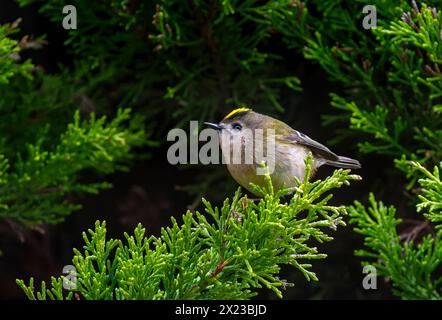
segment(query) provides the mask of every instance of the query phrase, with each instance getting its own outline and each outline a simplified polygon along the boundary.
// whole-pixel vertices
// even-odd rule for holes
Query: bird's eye
[[[242,125],[239,123],[235,123],[232,125],[233,129],[237,130],[241,130],[242,129]]]

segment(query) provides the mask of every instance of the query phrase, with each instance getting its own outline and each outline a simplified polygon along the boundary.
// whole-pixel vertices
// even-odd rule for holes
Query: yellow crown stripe
[[[245,112],[249,111],[251,109],[247,108],[238,108],[234,110],[229,113],[223,120],[229,119],[230,118],[236,114],[238,113]]]

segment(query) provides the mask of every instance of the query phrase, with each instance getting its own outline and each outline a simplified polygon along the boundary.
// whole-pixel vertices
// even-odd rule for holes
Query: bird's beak
[[[222,130],[223,128],[223,126],[222,125],[208,122],[204,122],[204,125],[210,128],[217,130]]]

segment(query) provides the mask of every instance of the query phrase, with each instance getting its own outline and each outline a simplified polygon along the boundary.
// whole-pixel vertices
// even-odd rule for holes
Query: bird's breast
[[[239,164],[227,163],[228,170],[232,176],[239,184],[253,193],[250,187],[250,182],[263,187],[265,183],[264,176],[258,174],[259,165],[263,160],[266,164],[270,171],[270,175],[274,189],[278,190],[284,187],[294,187],[296,184],[294,177],[299,178],[302,182],[305,172],[305,160],[308,154],[308,149],[302,146],[294,144],[286,145],[280,144],[276,144],[273,157],[269,157],[264,153],[262,157],[254,155],[253,159],[253,163],[248,163],[244,162]],[[316,165],[314,162],[312,170],[312,174],[316,169]]]

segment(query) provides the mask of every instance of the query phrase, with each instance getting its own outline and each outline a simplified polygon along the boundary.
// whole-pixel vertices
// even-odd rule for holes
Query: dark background
[[[64,265],[71,264],[72,247],[80,248],[82,244],[82,232],[92,227],[96,220],[106,220],[110,237],[121,237],[124,231],[131,231],[140,221],[150,234],[158,234],[161,227],[168,225],[170,216],[180,217],[194,201],[194,197],[181,189],[204,178],[205,170],[199,164],[186,169],[168,164],[166,158],[167,144],[153,150],[153,156],[149,159],[136,161],[128,173],[118,173],[105,178],[115,186],[111,189],[103,191],[97,196],[77,196],[71,200],[83,204],[83,209],[73,214],[60,224],[27,228],[10,221],[0,221],[0,299],[23,299],[24,295],[15,283],[15,279],[27,279],[33,275],[37,282],[50,279],[51,275],[59,275]],[[351,225],[340,229],[335,233],[333,242],[318,245],[320,251],[328,254],[328,258],[313,262],[313,269],[319,278],[318,282],[308,283],[296,269],[284,267],[282,276],[295,283],[295,287],[287,289],[284,299],[392,299],[389,282],[378,278],[378,290],[363,290],[362,285],[363,275],[360,261],[352,252],[362,247],[362,238],[353,232]],[[325,143],[333,138],[332,133],[335,129],[321,126],[321,114],[331,114],[328,92],[336,90],[335,84],[329,83],[321,69],[301,58],[303,65],[296,64],[297,75],[302,79],[303,91],[297,94],[296,101],[289,102],[304,109],[301,116],[298,108],[288,108],[283,120],[317,140]],[[65,33],[53,28],[47,19],[38,14],[38,6],[20,8],[12,1],[0,0],[0,23],[11,22],[19,17],[23,17],[22,34],[47,35],[48,44],[43,50],[33,51],[30,56],[35,64],[43,66],[47,72],[55,72],[60,61],[69,64],[63,44]],[[363,169],[358,172],[364,180],[338,190],[334,194],[333,203],[346,204],[357,198],[365,198],[369,191],[377,191],[376,168],[387,163],[382,157],[374,156],[364,156]],[[356,140],[350,145],[337,145],[332,147],[337,153],[357,158]],[[270,292],[264,289],[257,297],[267,299],[276,297]],[[223,167],[225,179],[221,182],[237,188]],[[332,168],[321,168],[317,177],[323,177],[331,173]],[[86,181],[98,178],[90,171],[81,177]],[[388,194],[383,197],[394,203],[398,195]],[[385,179],[385,184],[393,183]],[[214,122],[218,119],[207,119]]]

